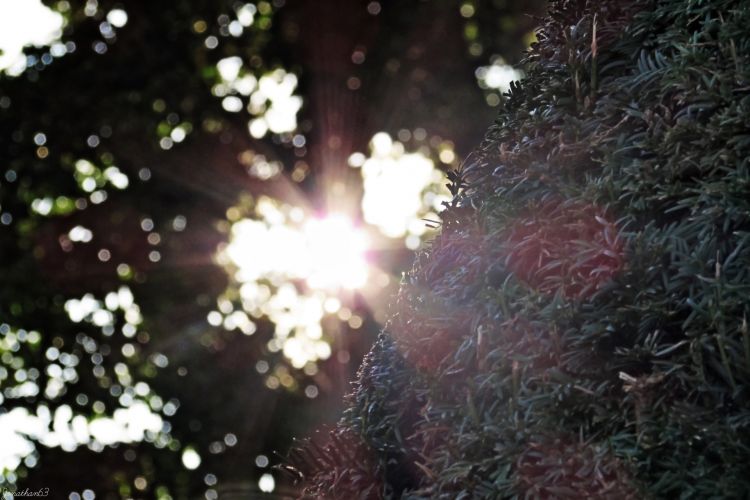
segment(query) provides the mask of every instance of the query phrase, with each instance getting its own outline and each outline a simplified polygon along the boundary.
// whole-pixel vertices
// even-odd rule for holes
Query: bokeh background
[[[50,498],[286,498],[297,494],[293,479],[280,468],[293,442],[335,422],[360,361],[387,320],[389,302],[414,254],[439,227],[441,204],[449,198],[445,177],[476,146],[498,111],[510,82],[524,78],[518,65],[546,3],[539,0],[285,0],[252,2],[219,0],[155,2],[0,0],[0,490],[48,488]]]

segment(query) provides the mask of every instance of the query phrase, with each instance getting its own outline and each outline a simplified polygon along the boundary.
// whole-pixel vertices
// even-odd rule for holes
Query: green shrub
[[[750,5],[742,0],[554,1],[552,6],[525,64],[528,77],[513,89],[496,123],[451,182],[456,196],[443,214],[442,231],[404,280],[392,318],[362,367],[342,421],[324,444],[310,443],[297,459],[306,478],[309,498],[750,498],[750,336],[746,322],[750,307]]]

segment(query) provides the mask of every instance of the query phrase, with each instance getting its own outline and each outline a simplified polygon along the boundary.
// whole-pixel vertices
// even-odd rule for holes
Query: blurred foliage
[[[747,498],[750,491],[746,470],[750,454],[750,338],[746,319],[750,311],[750,175],[748,171],[750,99],[749,41],[750,5],[739,1],[644,0],[595,2],[555,1],[525,62],[526,79],[513,87],[497,121],[453,180],[454,201],[442,215],[442,231],[404,280],[394,315],[363,365],[343,419],[327,440],[323,436],[293,454],[312,498]]]
[[[179,1],[170,3],[66,0],[46,3],[65,17],[62,55],[44,47],[26,49],[28,68],[19,76],[0,75],[0,335],[2,411],[69,408],[87,421],[108,417],[134,400],[144,401],[165,423],[160,431],[145,431],[145,440],[104,446],[80,443],[67,449],[39,444],[16,471],[3,471],[4,486],[49,487],[54,498],[89,489],[100,498],[246,498],[257,490],[258,478],[290,447],[291,439],[335,418],[341,397],[363,353],[369,348],[378,327],[367,304],[359,300],[355,309],[365,320],[359,334],[341,336],[333,347],[336,353],[312,375],[288,366],[282,356],[266,349],[274,327],[265,321],[251,337],[210,325],[205,318],[228,287],[227,272],[215,262],[216,249],[228,239],[229,213],[247,193],[284,198],[289,183],[313,207],[324,208],[332,179],[361,182],[358,174],[345,167],[350,153],[365,150],[374,132],[427,129],[426,142],[450,140],[459,156],[465,154],[495,113],[476,84],[474,69],[497,55],[515,62],[535,21],[523,13],[539,10],[543,2],[370,1],[282,2]],[[278,69],[298,76],[295,94],[303,98],[296,131],[250,136],[247,123],[266,109],[231,111],[215,86],[222,82],[217,63],[231,57],[241,58],[241,74],[259,78]],[[298,381],[292,387],[318,386],[320,394],[312,399],[299,390],[269,389],[258,366],[260,360]],[[248,175],[247,152],[279,163],[281,175],[268,180]],[[397,274],[411,258],[403,249],[384,256],[379,263]],[[180,457],[191,448],[202,457],[197,470],[186,470]],[[115,27],[106,16],[115,9],[127,11],[127,23]],[[276,493],[293,494],[296,488],[278,478]],[[294,144],[294,134],[305,135],[304,148]],[[417,149],[421,141],[412,134],[408,148]],[[472,26],[478,18],[502,22]],[[235,23],[250,12],[253,23]]]

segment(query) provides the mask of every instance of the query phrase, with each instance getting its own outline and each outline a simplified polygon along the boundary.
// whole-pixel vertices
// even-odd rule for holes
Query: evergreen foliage
[[[747,498],[750,494],[750,336],[747,325],[750,297],[750,4],[739,0],[555,0],[526,61],[527,80],[512,89],[501,114],[478,149],[452,179],[456,196],[443,214],[442,231],[404,279],[391,321],[363,365],[343,418],[326,445],[309,444],[296,459],[307,480],[310,498]]]

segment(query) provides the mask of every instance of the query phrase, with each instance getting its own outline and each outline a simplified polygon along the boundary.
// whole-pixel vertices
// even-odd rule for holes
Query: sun
[[[308,257],[310,261],[310,273],[307,279],[308,286],[315,289],[327,289],[336,288],[355,289],[363,287],[367,283],[368,271],[368,263],[366,257],[368,243],[366,234],[360,229],[354,226],[350,218],[343,214],[334,214],[321,218],[315,218],[308,220],[303,229],[308,247]]]
[[[237,218],[231,227],[230,241],[217,255],[217,262],[233,269],[233,278],[238,286],[233,300],[223,296],[217,300],[217,309],[208,313],[207,320],[210,325],[240,330],[248,336],[256,331],[255,319],[265,317],[274,325],[274,335],[267,345],[270,352],[282,352],[295,368],[301,369],[311,363],[329,358],[331,354],[331,337],[323,331],[322,322],[325,316],[337,317],[356,329],[362,325],[362,319],[350,309],[353,292],[366,293],[373,269],[368,259],[369,243],[368,233],[348,215],[334,211],[321,215],[262,196],[254,204],[253,217]],[[279,382],[275,376],[268,376],[267,387],[276,388]]]
[[[241,282],[267,280],[273,283],[302,280],[311,290],[334,291],[341,289],[359,289],[366,285],[369,272],[369,264],[367,259],[368,237],[363,229],[355,225],[350,217],[341,213],[330,213],[319,218],[296,211],[285,212],[283,208],[267,200],[261,200],[258,207],[262,220],[244,219],[234,224],[232,230],[232,240],[227,249],[227,255],[238,268],[236,278]]]

